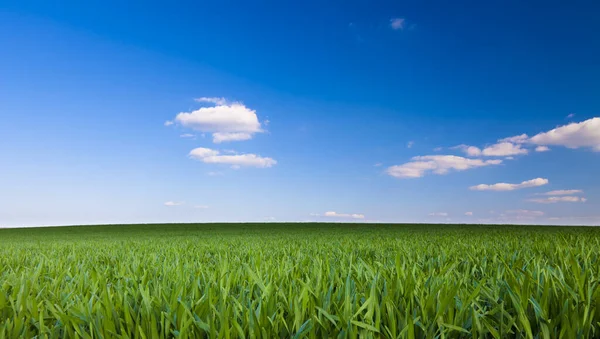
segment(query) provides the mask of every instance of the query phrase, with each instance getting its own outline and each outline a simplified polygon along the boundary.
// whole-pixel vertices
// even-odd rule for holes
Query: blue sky
[[[413,1],[399,2],[263,2],[250,4],[242,1],[157,3],[97,1],[86,2],[2,1],[0,9],[0,226],[21,226],[106,223],[244,221],[469,222],[495,223],[600,224],[600,95],[600,27],[598,2],[472,1]]]

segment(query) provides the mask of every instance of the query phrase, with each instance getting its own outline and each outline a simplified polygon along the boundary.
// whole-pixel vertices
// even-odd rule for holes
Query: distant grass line
[[[331,223],[212,223],[208,224],[158,224],[85,226],[0,229],[0,338],[34,337],[133,338],[199,337],[248,338],[325,338],[447,338],[466,337],[489,338],[577,338],[600,337],[600,228],[588,227]]]

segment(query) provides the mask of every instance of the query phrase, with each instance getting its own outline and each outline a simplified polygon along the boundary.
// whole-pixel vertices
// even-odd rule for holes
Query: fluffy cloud
[[[209,103],[215,106],[203,107],[191,112],[183,112],[178,114],[175,118],[175,122],[185,127],[193,129],[202,132],[213,133],[213,143],[219,143],[229,141],[238,141],[251,139],[254,134],[262,132],[261,125],[255,111],[240,103],[230,103],[222,98],[200,98],[195,100],[197,101]]]
[[[451,147],[451,149],[458,149],[462,151],[469,156],[480,156],[481,154],[481,149],[477,147],[462,144],[457,146]]]
[[[536,152],[545,152],[550,151],[550,148],[546,146],[537,146],[535,149]]]
[[[556,145],[574,149],[584,147],[588,147],[592,148],[596,151],[600,151],[600,118],[596,117],[579,123],[573,123],[553,129],[547,132],[540,133],[532,137],[529,141],[534,144],[539,145]]]
[[[165,121],[164,124],[164,126],[170,126],[174,124],[174,122],[172,121]]]
[[[526,143],[528,140],[529,139],[527,134],[522,134],[520,135],[519,135],[502,139],[498,140],[501,143],[506,142],[519,144]]]
[[[569,202],[586,202],[587,200],[586,198],[574,196],[554,196],[546,198],[531,199],[529,200],[530,202],[541,203],[548,203]]]
[[[509,156],[514,155],[527,154],[528,152],[527,150],[522,148],[520,144],[516,144],[509,142],[500,142],[498,143],[483,149],[482,154],[485,156]]]
[[[324,217],[343,218],[362,219],[366,218],[365,217],[363,214],[355,214],[339,213],[332,211],[328,211],[323,214]]]
[[[452,147],[452,149],[458,149],[462,151],[469,156],[473,157],[482,155],[485,156],[510,156],[515,155],[526,154],[529,152],[525,149],[519,144],[503,140],[507,140],[519,138],[522,136],[518,136],[500,140],[499,142],[493,145],[484,148],[483,150],[475,146],[471,146],[462,144],[457,146]]]
[[[427,156],[418,156],[411,159],[413,161],[400,165],[391,166],[387,170],[387,174],[394,177],[401,178],[415,178],[424,176],[428,172],[430,171],[436,174],[445,174],[452,170],[460,171],[483,166],[496,165],[502,163],[502,160],[486,160],[465,158],[463,157],[451,155],[431,155]]]
[[[199,160],[205,163],[218,164],[224,164],[231,165],[232,168],[236,169],[242,167],[249,167],[266,168],[271,167],[278,162],[274,159],[253,154],[221,155],[219,151],[206,148],[197,148],[190,151],[189,156],[194,159]]]
[[[484,191],[510,191],[519,189],[526,188],[541,186],[548,184],[548,179],[542,178],[535,178],[535,179],[524,181],[519,184],[501,183],[491,184],[493,185],[482,184],[470,187],[471,190]]]
[[[168,207],[179,206],[184,204],[184,202],[176,202],[172,201],[168,201],[163,204]]]
[[[564,195],[572,195],[582,193],[584,192],[581,190],[574,189],[572,190],[556,190],[544,193],[538,194],[541,195],[551,196]]]
[[[390,27],[394,30],[403,30],[405,26],[406,20],[403,18],[392,18],[390,21]]]
[[[468,216],[473,216],[473,212],[465,212],[465,215]]]

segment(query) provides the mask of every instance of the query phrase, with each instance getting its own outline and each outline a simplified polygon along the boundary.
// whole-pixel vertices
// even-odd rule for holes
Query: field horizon
[[[2,229],[0,233],[0,319],[0,338],[45,336],[53,338],[72,337],[186,338],[205,337],[243,338],[311,338],[334,337],[343,338],[520,337],[524,338],[593,337],[600,335],[600,296],[598,263],[600,259],[600,227],[580,227],[489,225],[319,223],[212,223],[208,224],[145,224]]]

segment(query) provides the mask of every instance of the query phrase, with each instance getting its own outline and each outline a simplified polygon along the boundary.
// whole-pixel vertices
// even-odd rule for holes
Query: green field
[[[481,337],[566,338],[600,337],[600,228],[583,227],[321,224],[170,224],[156,225],[100,226],[0,230],[0,338],[34,337],[139,338],[179,337],[270,338],[380,337],[387,338]]]

